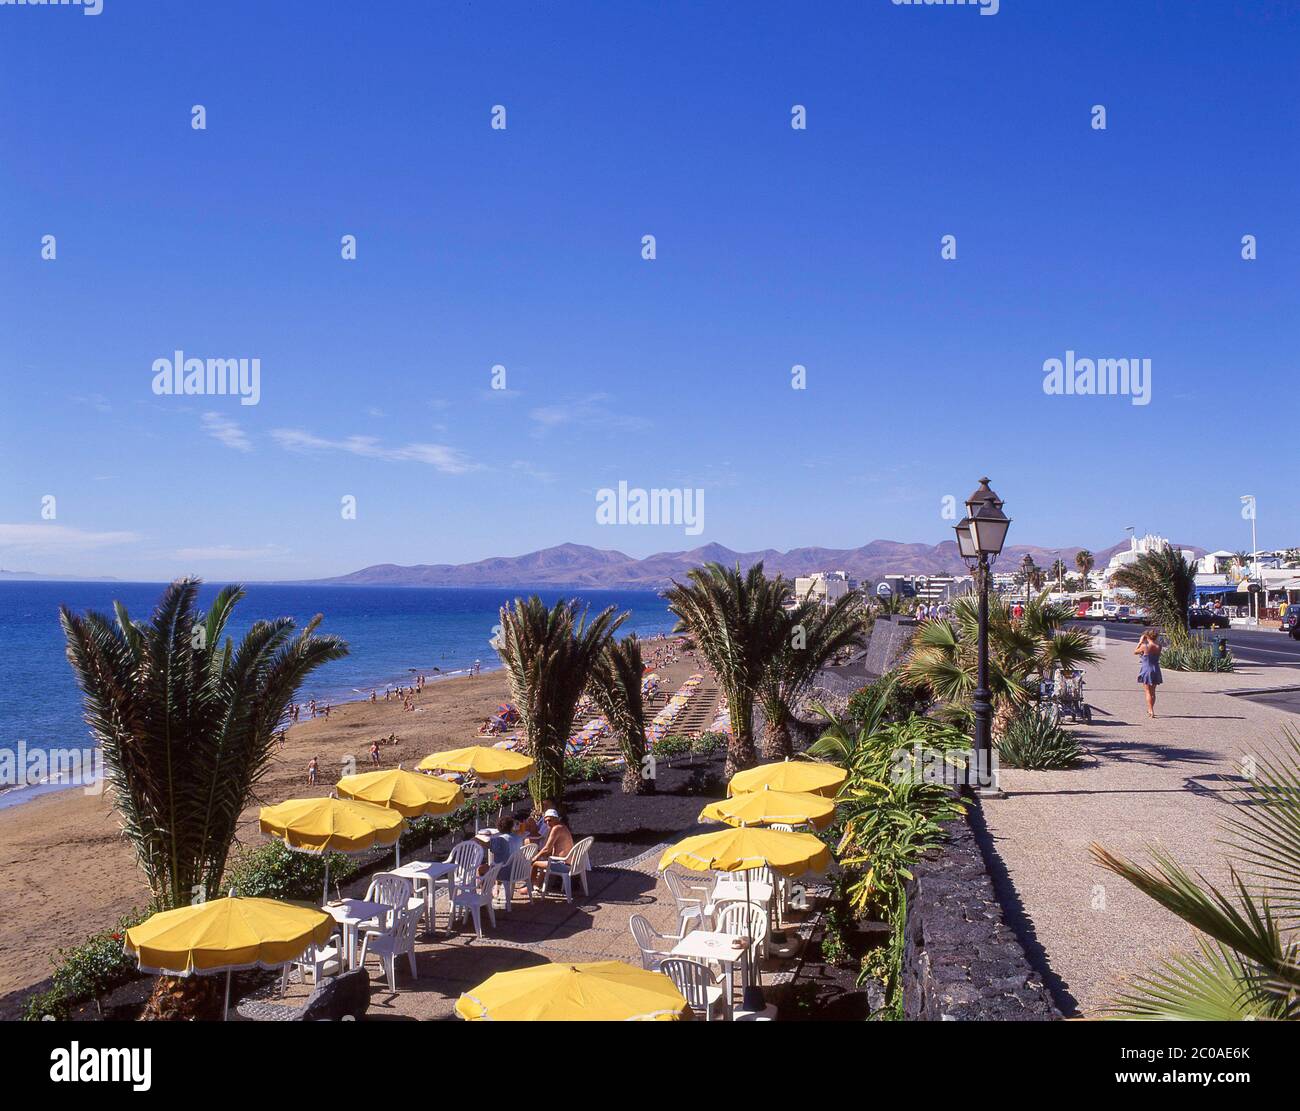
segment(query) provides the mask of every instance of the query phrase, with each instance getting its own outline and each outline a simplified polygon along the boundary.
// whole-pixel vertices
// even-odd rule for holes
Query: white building
[[[1109,585],[1115,573],[1122,568],[1135,564],[1142,555],[1173,547],[1167,539],[1156,534],[1148,534],[1142,537],[1132,536],[1130,540],[1130,549],[1126,551],[1119,551],[1112,556],[1104,573],[1104,582]],[[1194,552],[1186,549],[1180,549],[1184,559],[1193,564],[1197,563],[1198,558]]]
[[[825,604],[831,604],[849,593],[855,586],[844,571],[828,571],[826,572],[814,572],[807,576],[797,576],[794,583],[794,592],[796,600],[801,601],[810,597]]]

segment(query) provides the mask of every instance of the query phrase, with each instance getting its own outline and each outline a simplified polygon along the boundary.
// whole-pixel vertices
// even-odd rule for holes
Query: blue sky
[[[457,562],[573,541],[640,555],[715,541],[739,549],[949,539],[941,503],[989,473],[1014,519],[1013,542],[1104,547],[1131,525],[1211,547],[1249,547],[1237,495],[1257,494],[1261,547],[1300,543],[1295,435],[1300,229],[1295,81],[1300,3],[1002,0],[999,11],[855,3],[186,3],[104,0],[104,11],[0,6],[0,356],[6,388],[0,423],[0,567],[58,573],[274,579],[336,574],[375,562]],[[151,364],[179,349],[192,356],[260,358],[262,399],[154,396]],[[1151,401],[1044,394],[1043,361],[1066,354],[1152,359]],[[706,528],[596,524],[596,490],[618,484],[703,489]],[[340,259],[342,235],[357,236],[357,260]],[[57,236],[57,260],[41,260],[41,236]],[[1240,258],[1244,234],[1258,236],[1258,259]],[[1092,105],[1107,106],[1107,130],[1090,127]],[[790,389],[792,365],[807,367],[807,389]],[[495,364],[505,366],[508,391],[489,389]],[[792,105],[806,106],[807,130],[790,128]],[[193,104],[205,105],[207,130],[191,129]],[[641,259],[644,234],[657,237],[657,259]],[[947,234],[957,236],[957,260],[939,257]],[[489,126],[495,104],[507,110],[505,131]],[[356,497],[356,520],[341,517],[342,496]]]

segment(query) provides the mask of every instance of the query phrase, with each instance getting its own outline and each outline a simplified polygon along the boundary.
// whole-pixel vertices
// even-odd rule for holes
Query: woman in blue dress
[[[1156,630],[1149,628],[1143,632],[1134,653],[1141,659],[1137,682],[1145,687],[1148,716],[1155,719],[1156,687],[1163,682],[1159,661],[1162,650]]]

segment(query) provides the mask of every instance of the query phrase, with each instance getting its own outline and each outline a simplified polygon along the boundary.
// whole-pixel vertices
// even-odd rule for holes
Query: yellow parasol
[[[757,790],[766,786],[779,791],[807,793],[833,797],[847,779],[847,770],[828,763],[799,760],[787,760],[757,766],[735,774],[728,784],[728,795],[734,795]]]
[[[759,790],[747,792],[707,805],[700,813],[700,821],[718,821],[733,826],[749,825],[768,826],[775,824],[803,825],[809,824],[819,831],[828,827],[834,819],[836,805],[829,798],[813,794],[778,791],[765,786]]]
[[[324,944],[335,928],[334,918],[318,909],[262,898],[241,898],[232,896],[156,913],[144,922],[125,931],[124,951],[136,956],[141,970],[180,977],[196,974],[227,973],[225,1007],[228,1012],[231,972],[251,968],[277,968],[301,955],[310,944]]]
[[[326,797],[291,800],[259,810],[259,821],[262,832],[282,840],[292,850],[320,855],[331,852],[354,853],[397,843],[405,820],[399,812],[367,802]],[[324,898],[328,897],[329,860],[326,856]]]
[[[498,973],[460,997],[454,1009],[466,1021],[674,1021],[690,1015],[687,1002],[667,976],[612,960],[581,964],[550,964]]]
[[[463,748],[436,753],[424,758],[417,766],[420,770],[454,772],[473,777],[480,783],[515,783],[524,781],[532,774],[535,765],[532,758],[508,750],[485,746],[475,745]]]
[[[393,810],[407,818],[447,813],[463,803],[464,797],[460,788],[451,782],[432,776],[397,768],[342,777],[337,784],[338,793],[343,797],[366,802]]]

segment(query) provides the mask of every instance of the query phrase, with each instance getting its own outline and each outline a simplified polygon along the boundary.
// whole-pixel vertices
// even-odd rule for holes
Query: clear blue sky
[[[1000,13],[865,0],[848,3],[523,2],[223,3],[105,0],[101,16],[70,8],[0,7],[0,439],[0,566],[57,573],[269,579],[341,573],[372,562],[457,562],[573,541],[640,555],[715,541],[739,549],[951,538],[940,499],[964,495],[988,472],[1014,518],[1013,542],[1104,547],[1131,525],[1211,547],[1248,548],[1237,495],[1258,495],[1261,547],[1300,542],[1296,433],[1300,252],[1299,3],[1002,0]],[[179,348],[194,356],[261,358],[261,401],[153,395],[151,364]],[[1152,400],[1044,395],[1042,363],[1070,349],[1085,357],[1150,357]],[[632,486],[704,489],[706,529],[596,525],[595,493],[622,480]],[[507,367],[507,393],[489,390],[492,365]],[[341,235],[358,236],[358,260],[340,259]],[[1258,260],[1241,260],[1242,235],[1258,236]],[[791,365],[807,366],[807,390],[790,389]],[[957,236],[957,261],[939,258],[944,234]],[[1108,130],[1091,129],[1092,105],[1107,106]],[[789,127],[793,104],[807,106],[807,130]],[[39,258],[45,234],[57,235],[57,261]],[[206,106],[207,130],[191,129],[191,105]],[[492,105],[507,107],[507,130],[490,128]],[[658,259],[640,258],[644,234],[657,236]],[[357,497],[357,520],[341,519],[342,495]],[[41,520],[42,496],[57,497],[57,518]]]

